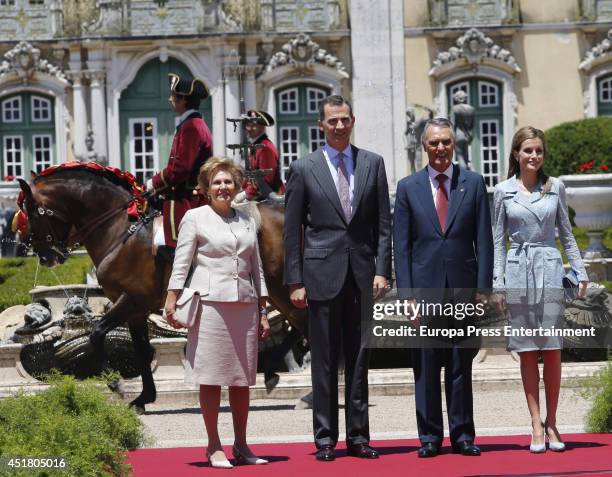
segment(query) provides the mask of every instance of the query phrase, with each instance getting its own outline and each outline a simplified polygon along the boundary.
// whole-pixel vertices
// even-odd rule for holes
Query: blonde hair
[[[238,164],[229,158],[219,157],[210,157],[200,168],[198,179],[198,187],[201,194],[208,196],[211,181],[216,176],[218,172],[228,172],[232,177],[236,191],[237,192],[241,191],[244,178],[244,169]]]

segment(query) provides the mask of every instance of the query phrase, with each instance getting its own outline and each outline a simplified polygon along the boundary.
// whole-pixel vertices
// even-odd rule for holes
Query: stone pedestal
[[[184,377],[184,364],[185,356],[184,351],[187,340],[184,338],[166,338],[160,339],[151,339],[151,343],[156,349],[155,360],[151,363],[154,379],[179,379],[182,381]]]
[[[584,259],[583,261],[586,268],[589,279],[592,282],[601,283],[604,281],[608,281],[612,280],[612,258],[595,258],[593,259]]]

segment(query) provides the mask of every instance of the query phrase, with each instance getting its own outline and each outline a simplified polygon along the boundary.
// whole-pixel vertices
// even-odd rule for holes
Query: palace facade
[[[356,118],[354,144],[384,154],[391,188],[409,171],[406,150],[406,108],[414,108],[417,118],[430,109],[439,115],[449,115],[455,91],[464,90],[475,111],[474,140],[470,149],[474,168],[484,175],[490,187],[505,176],[510,141],[515,128],[529,124],[545,129],[566,121],[612,113],[612,0],[250,0],[0,0],[0,195],[4,204],[13,202],[19,190],[14,179],[67,160],[94,160],[132,172],[141,183],[166,164],[176,121],[168,106],[168,72],[201,77],[212,93],[200,108],[212,131],[215,155],[234,155],[225,145],[241,142],[241,132],[225,119],[235,118],[249,108],[263,108],[274,115],[278,123],[268,132],[282,154],[283,176],[290,162],[317,148],[324,140],[316,124],[319,100],[330,93],[341,93],[353,101]]]

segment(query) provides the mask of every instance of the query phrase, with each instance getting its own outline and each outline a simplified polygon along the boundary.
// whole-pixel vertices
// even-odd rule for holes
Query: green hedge
[[[0,312],[9,307],[20,304],[27,304],[31,302],[29,292],[35,284],[49,286],[64,284],[80,284],[85,283],[87,274],[93,265],[88,255],[71,256],[64,264],[49,269],[43,266],[37,266],[37,257],[19,258],[6,258],[0,259]]]
[[[6,457],[37,458],[62,458],[67,466],[64,472],[41,470],[35,472],[13,469],[6,475],[17,476],[53,476],[57,475],[84,476],[129,476],[131,472],[130,466],[125,462],[125,451],[142,446],[145,442],[143,426],[135,412],[122,403],[110,400],[101,390],[106,387],[103,382],[91,380],[80,382],[71,377],[57,375],[51,378],[49,388],[35,395],[20,394],[0,401],[0,453],[6,462]]]
[[[547,157],[543,168],[547,174],[557,177],[561,175],[580,173],[580,164],[593,162],[590,172],[607,172],[603,168],[608,168],[608,172],[612,172],[612,117],[601,117],[563,123],[546,131]]]
[[[612,432],[612,363],[608,363],[608,365],[593,376],[593,377],[586,380],[586,387],[582,396],[592,399],[592,406],[587,415],[586,428],[588,432],[597,433],[608,433]]]

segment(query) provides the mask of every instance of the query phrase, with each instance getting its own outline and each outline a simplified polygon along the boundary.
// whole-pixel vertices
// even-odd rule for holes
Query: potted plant
[[[601,117],[581,120],[562,124],[551,129],[546,132],[548,150],[545,170],[551,175],[559,176],[565,185],[568,205],[576,212],[574,220],[576,225],[585,230],[589,238],[589,246],[584,252],[585,259],[604,258],[610,256],[610,251],[606,249],[602,242],[602,237],[605,230],[612,226],[612,152],[612,118]]]

